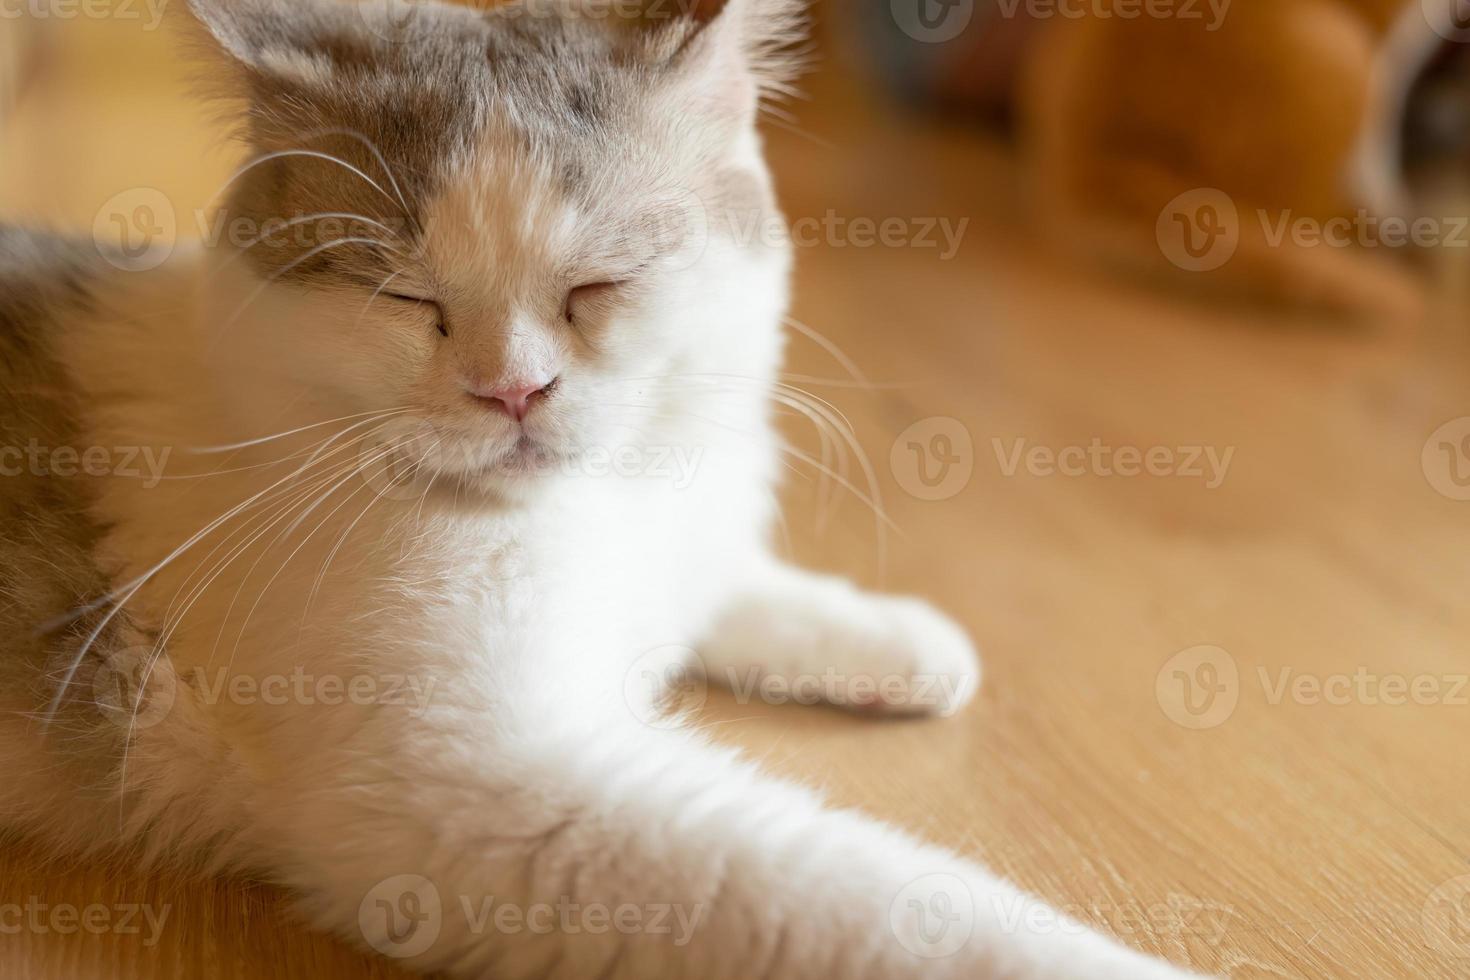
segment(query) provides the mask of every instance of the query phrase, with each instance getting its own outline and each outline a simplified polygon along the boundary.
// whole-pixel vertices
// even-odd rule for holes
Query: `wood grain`
[[[712,693],[705,715],[713,733],[849,804],[982,859],[1045,898],[1144,949],[1232,978],[1470,977],[1470,859],[1466,788],[1470,781],[1469,607],[1470,505],[1442,494],[1451,458],[1425,446],[1441,423],[1470,414],[1470,370],[1460,293],[1447,287],[1434,325],[1391,333],[1302,328],[1253,311],[1210,309],[1095,276],[1029,245],[1015,165],[968,130],[909,118],[868,95],[837,49],[800,110],[800,133],[777,127],[769,137],[790,216],[969,220],[958,253],[827,240],[799,250],[796,315],[846,351],[874,384],[808,385],[847,414],[872,461],[893,532],[882,564],[872,511],[846,494],[829,510],[815,473],[793,474],[784,499],[792,553],[801,560],[937,600],[971,628],[984,647],[987,676],[979,703],[959,718],[916,723],[861,722],[829,710],[755,704]],[[393,968],[295,924],[286,897],[262,885],[137,877],[120,868],[49,866],[18,845],[0,854],[0,976],[32,978],[138,977],[393,976]],[[70,24],[58,60],[0,141],[0,210],[86,230],[107,198],[136,185],[159,187],[174,201],[184,230],[231,164],[201,111],[185,100],[168,42],[129,23]],[[1007,470],[1017,443],[1052,451],[1093,445],[1177,450],[1170,475],[1048,474],[1034,465]],[[917,421],[954,418],[972,447],[956,444],[973,473],[960,491],[939,501],[913,495],[915,450],[896,439]],[[152,944],[147,931],[61,934],[48,923],[10,933],[5,909],[93,905],[148,904],[168,916]],[[1209,678],[1172,657],[1201,645],[1219,648],[1238,675],[1207,712],[1188,715],[1178,677]],[[790,352],[793,373],[842,381],[843,366],[799,335]],[[1195,446],[1233,455],[1218,487],[1181,469]],[[1393,677],[1419,683],[1422,703],[1393,703]],[[815,451],[818,442],[793,421],[792,441]],[[1328,696],[1290,684],[1327,682]]]

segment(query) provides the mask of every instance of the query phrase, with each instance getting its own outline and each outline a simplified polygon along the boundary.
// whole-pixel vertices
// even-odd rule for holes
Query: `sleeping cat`
[[[760,97],[788,85],[798,11],[786,0],[650,7],[634,20],[602,6],[515,5],[487,13],[429,5],[190,0],[210,74],[243,106],[239,124],[252,152],[220,204],[221,244],[177,254],[159,266],[13,229],[0,232],[0,413],[8,478],[0,483],[1,809],[9,826],[74,855],[121,848],[141,861],[266,875],[296,890],[316,923],[419,969],[493,978],[1172,978],[1183,974],[1057,917],[976,866],[771,778],[657,711],[668,679],[699,666],[714,681],[750,667],[782,679],[829,671],[886,682],[838,700],[860,710],[933,711],[914,681],[940,679],[967,698],[979,680],[973,647],[958,626],[919,600],[874,595],[779,562],[768,545],[779,451],[769,418],[773,402],[807,404],[778,382],[790,255],[784,244],[734,236],[723,217],[775,212],[754,123]],[[688,481],[671,481],[652,463],[673,450],[698,461]],[[519,929],[475,917],[486,901],[520,910]],[[566,926],[565,909],[603,909],[602,928]]]
[[[1150,16],[1127,0],[1104,0],[1042,24],[1021,89],[1023,135],[1036,190],[1055,238],[1087,254],[1221,294],[1373,319],[1414,317],[1423,304],[1423,285],[1402,259],[1397,225],[1380,233],[1383,218],[1413,219],[1398,185],[1394,146],[1409,82],[1438,40],[1425,12],[1450,0],[1356,0],[1232,0],[1220,15]],[[1217,255],[1206,256],[1209,246],[1231,231],[1239,233]],[[1326,228],[1334,244],[1318,243],[1317,228]],[[1164,5],[1164,12],[1188,10],[1187,4]]]

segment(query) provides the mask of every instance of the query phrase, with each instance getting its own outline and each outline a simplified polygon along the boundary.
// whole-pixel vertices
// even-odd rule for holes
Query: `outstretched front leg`
[[[972,643],[957,624],[922,599],[866,593],[842,578],[811,572],[764,558],[743,581],[699,649],[710,680],[730,687],[738,697],[757,696],[757,692],[778,692],[784,700],[823,701],[856,710],[949,715],[973,698],[980,684],[980,665]]]
[[[974,864],[851,812],[830,810],[806,790],[768,778],[731,751],[710,747],[691,734],[641,726],[609,698],[581,701],[578,685],[545,680],[519,687],[512,671],[493,679],[473,667],[440,689],[449,692],[421,714],[383,710],[356,714],[348,737],[270,766],[258,796],[273,800],[255,825],[283,877],[306,894],[320,921],[414,967],[469,978],[776,980],[1178,980],[1183,975],[1059,917]]]

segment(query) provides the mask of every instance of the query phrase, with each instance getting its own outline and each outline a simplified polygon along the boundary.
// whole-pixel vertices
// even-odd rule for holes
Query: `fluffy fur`
[[[786,247],[737,241],[720,216],[775,207],[754,126],[758,95],[786,81],[777,52],[794,17],[787,2],[749,0],[628,25],[553,6],[497,11],[193,0],[214,69],[244,101],[252,159],[232,183],[221,215],[244,230],[147,273],[129,273],[19,232],[0,237],[6,441],[170,454],[160,481],[124,470],[5,481],[0,809],[9,826],[77,853],[122,847],[139,858],[266,874],[297,890],[317,924],[422,968],[467,977],[1167,978],[1180,974],[1069,923],[1027,915],[1035,904],[975,866],[775,780],[656,713],[663,669],[697,658],[716,682],[733,670],[942,680],[967,698],[979,680],[973,649],[957,626],[918,600],[881,597],[781,564],[768,547],[778,446],[768,419],[772,402],[798,397],[776,383],[790,258]],[[499,904],[676,905],[698,922],[683,944],[651,931],[477,928],[460,910],[492,896]],[[902,900],[911,882],[939,873],[973,898],[973,936],[935,960],[911,954],[920,926]],[[403,874],[430,885],[441,906],[423,945],[374,906]],[[528,380],[545,386],[523,423],[495,410],[478,392]],[[902,686],[833,699],[870,709],[932,710]],[[668,480],[651,463],[669,449],[698,460],[689,481]],[[634,464],[611,472],[592,464],[601,449]]]

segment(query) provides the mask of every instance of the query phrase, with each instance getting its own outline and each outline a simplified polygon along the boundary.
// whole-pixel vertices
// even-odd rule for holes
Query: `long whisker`
[[[350,212],[320,212],[308,215],[302,215],[283,222],[270,231],[262,233],[235,246],[235,250],[210,273],[211,280],[223,270],[243,257],[245,253],[277,234],[286,229],[310,222],[333,218],[348,219],[361,222],[379,229],[390,236],[396,235],[395,230],[386,224],[368,216]]]
[[[198,584],[190,588],[188,580],[180,590],[191,588],[185,599],[185,607],[170,620],[169,616],[178,597],[177,593],[165,614],[166,627],[159,642],[163,643],[172,635],[173,626],[166,625],[171,622],[176,625],[182,621],[183,614],[230,563],[293,509],[312,497],[319,487],[355,464],[349,463],[324,476],[318,476],[305,485],[291,485],[275,495],[275,500],[264,500],[255,506],[260,507],[286,499],[285,504],[263,517],[255,515],[248,519],[246,525],[231,532],[198,563],[201,569],[222,548],[240,534],[248,535],[247,540],[235,547],[211,569],[205,569]],[[348,449],[348,445],[344,442],[312,465],[325,464],[330,457]],[[267,522],[257,530],[251,527],[250,522],[258,519]]]
[[[279,495],[288,498],[284,504],[271,513],[257,519],[262,523],[253,529],[249,524],[232,532],[200,562],[199,580],[191,586],[187,580],[179,591],[189,590],[178,613],[165,617],[166,625],[157,644],[164,647],[189,610],[233,561],[296,508],[316,497],[321,487],[335,479],[341,474],[356,469],[358,464],[350,461],[325,475],[320,475],[304,486],[292,486]],[[237,545],[210,569],[204,567],[210,558],[238,534],[247,534],[246,539]],[[239,596],[238,588],[222,623],[221,632]],[[318,462],[325,463],[326,459],[349,447],[344,443]],[[302,517],[276,537],[277,541],[299,524]],[[240,588],[264,556],[263,554],[247,572]],[[170,613],[179,597],[177,593],[169,608]],[[221,636],[217,636],[215,650]],[[307,512],[316,507],[314,502]]]
[[[852,358],[833,341],[812,327],[799,321],[792,317],[783,317],[783,323],[795,330],[824,350],[855,380],[866,384],[868,380]]]
[[[439,439],[431,446],[414,466],[383,489],[378,491],[358,515],[347,527],[339,537],[323,563],[313,583],[306,605],[306,611],[310,610],[332,562],[352,532],[372,507],[388,493],[403,483],[414,478],[423,466],[428,456],[437,450],[443,439]],[[359,490],[350,495],[355,497]]]
[[[369,310],[378,297],[390,283],[404,273],[404,269],[392,273],[382,281],[370,296],[368,300],[364,305],[357,318],[356,325],[360,325]]]
[[[781,445],[780,450],[821,471],[825,471],[827,476],[836,481],[860,500],[872,508],[878,519],[890,529],[901,536],[905,533],[882,509],[881,504],[873,501],[860,489],[849,481],[826,469],[821,462],[808,454],[787,445]]]
[[[313,529],[307,533],[258,593],[255,601],[243,620],[228,662],[232,664],[245,635],[250,620],[271,586],[291,561],[306,545],[310,540],[335,514],[362,490],[360,486],[323,517]],[[372,458],[349,465],[348,472],[332,486],[319,495],[315,503],[293,521],[275,540],[279,541],[301,525],[309,513],[370,466],[406,445],[406,441],[401,444],[385,447]],[[241,589],[249,576],[275,543],[271,543],[263,552],[242,581]],[[311,592],[314,596],[315,586]]]
[[[139,694],[134,703],[129,725],[129,738],[124,741],[123,752],[119,772],[120,786],[125,786],[126,780],[127,764],[132,732],[136,729],[137,716],[143,701],[142,693],[159,659],[163,656],[174,633],[189,611],[211,584],[240,553],[256,540],[303,499],[310,499],[309,487],[307,493],[291,501],[278,512],[278,516],[249,539],[237,547],[218,564],[211,574],[194,588],[184,604],[170,621],[168,613],[165,614],[165,625],[157,639],[141,674],[138,686]]]
[[[259,518],[256,526],[240,529],[239,533],[247,533],[246,538],[237,544],[218,562],[201,576],[199,581],[191,586],[185,602],[173,622],[180,623],[194,603],[224,570],[273,527],[290,516],[293,511],[316,498],[324,486],[340,473],[339,469],[303,486],[293,488],[287,499],[273,510]],[[206,666],[213,663],[225,630],[246,583],[265,553],[281,539],[282,531],[266,548],[247,571],[220,620],[221,625],[216,637]]]
[[[319,159],[340,165],[363,180],[395,204],[400,204],[385,189],[362,170],[334,155],[320,151],[303,149],[287,149],[267,153],[245,164],[231,175],[221,186],[209,200],[209,205],[213,205],[230,186],[254,168],[276,159],[291,157],[305,157]]]
[[[240,305],[223,325],[218,329],[222,331],[233,325],[250,305],[254,303],[271,285],[287,273],[329,249],[351,244],[360,244],[373,245],[401,255],[402,251],[391,245],[372,238],[356,236],[342,238],[314,247],[276,270],[259,285]]]
[[[86,605],[81,612],[73,612],[41,627],[43,633],[90,611],[99,610],[111,602],[111,607],[88,633],[62,675],[55,694],[47,705],[41,731],[46,731],[75,679],[76,673],[87,654],[106,628],[137,592],[159,571],[225,522],[254,505],[263,497],[282,485],[300,475],[314,460],[309,460],[296,470],[230,508],[175,548],[163,559],[127,584],[110,591],[107,595]]]
[[[408,411],[406,408],[387,410],[376,410],[368,412],[357,413],[307,425],[274,434],[240,442],[215,446],[191,448],[186,451],[191,453],[204,454],[227,452],[250,447],[283,438],[313,429],[343,421],[371,416],[387,416]]]
[[[868,488],[868,498],[859,497],[869,504],[875,515],[876,545],[878,553],[878,576],[880,585],[886,575],[887,561],[887,543],[884,526],[893,524],[884,511],[880,486],[870,460],[857,439],[848,420],[829,405],[806,392],[783,385],[784,391],[773,394],[776,399],[805,414],[813,413],[826,419],[836,433],[846,444],[862,472]]]
[[[851,423],[843,413],[829,402],[791,384],[734,376],[710,375],[710,388],[719,385],[759,391],[773,400],[806,416],[820,432],[827,425],[840,445],[850,452],[862,471],[868,490],[866,494],[853,494],[868,505],[874,514],[880,581],[885,572],[887,560],[886,528],[893,523],[883,511],[880,487],[872,464],[855,435]],[[830,474],[849,490],[853,485],[842,476],[840,470]]]
[[[374,142],[361,133],[350,129],[342,128],[328,128],[314,131],[307,135],[311,138],[329,135],[341,135],[355,139],[367,148],[382,168],[390,184],[405,215],[418,227],[418,221],[407,201],[392,169],[384,156]]]

